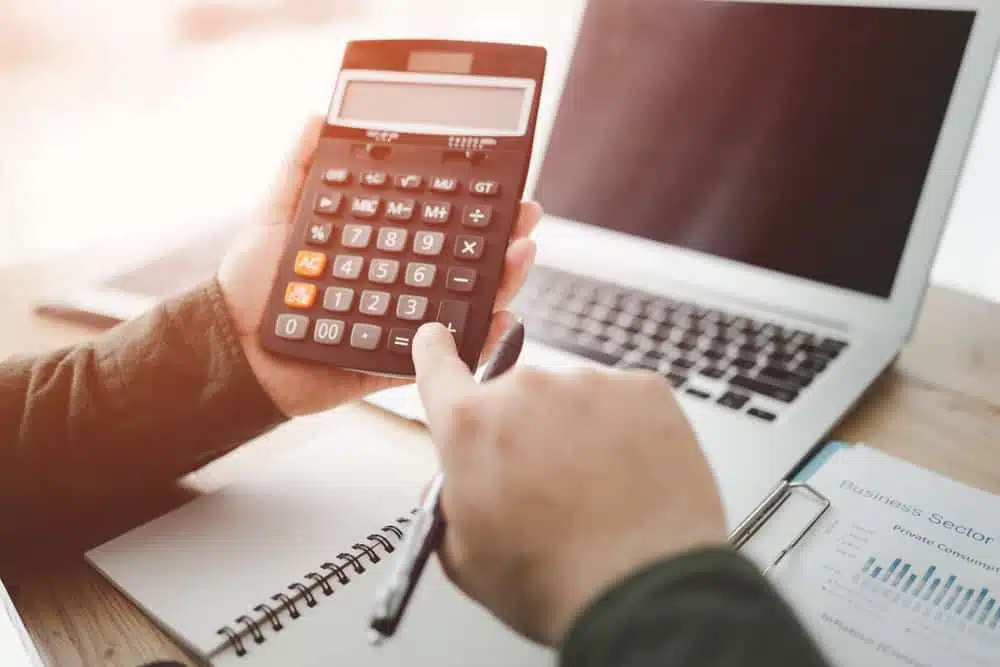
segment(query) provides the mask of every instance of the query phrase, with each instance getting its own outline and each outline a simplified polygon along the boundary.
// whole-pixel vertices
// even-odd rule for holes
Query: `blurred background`
[[[63,260],[114,247],[121,253],[170,241],[249,216],[266,195],[282,161],[307,115],[325,112],[345,38],[414,35],[532,39],[557,34],[570,39],[583,0],[145,0],[0,0],[0,265],[27,261],[42,262],[58,270]],[[1000,108],[994,83],[934,272],[934,282],[1000,302]]]

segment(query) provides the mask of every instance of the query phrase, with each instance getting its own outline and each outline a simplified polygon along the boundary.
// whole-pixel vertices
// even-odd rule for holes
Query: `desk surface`
[[[840,438],[866,442],[901,457],[992,492],[1000,493],[1000,305],[934,287],[929,293],[914,339],[897,361],[833,435]],[[191,490],[205,491],[224,483],[245,467],[295,444],[288,442],[255,443],[233,453],[184,481],[186,489],[129,517],[120,517],[71,547],[64,547],[52,563],[15,577],[13,597],[33,637],[50,665],[107,665],[134,667],[147,661],[170,658],[193,664],[183,652],[142,614],[84,563],[81,551],[162,512],[190,497]],[[31,266],[0,271],[0,304],[6,325],[0,329],[0,358],[19,353],[40,351],[87,338],[93,331],[33,315],[31,305],[39,283],[32,279],[45,273]],[[392,430],[394,438],[423,438],[422,429],[367,406],[343,407],[341,416],[360,437],[373,426]]]

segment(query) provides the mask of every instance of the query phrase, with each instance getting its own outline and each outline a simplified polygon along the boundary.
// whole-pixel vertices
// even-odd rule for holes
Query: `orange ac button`
[[[294,269],[295,273],[302,276],[315,278],[322,276],[326,267],[327,257],[323,252],[299,251],[296,257]]]
[[[299,308],[309,308],[315,303],[318,291],[316,285],[307,283],[292,282],[287,285],[284,303],[290,307]]]

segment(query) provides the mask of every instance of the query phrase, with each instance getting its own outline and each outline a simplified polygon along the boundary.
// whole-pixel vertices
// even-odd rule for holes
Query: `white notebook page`
[[[410,512],[436,468],[436,458],[426,437],[400,437],[400,426],[376,418],[362,419],[354,408],[349,420],[337,420],[337,410],[331,416],[327,433],[247,477],[153,521],[88,553],[89,560],[124,592],[179,639],[217,664],[285,665],[294,666],[327,665],[346,658],[354,665],[432,664],[436,667],[465,665],[475,655],[477,665],[552,664],[551,654],[516,636],[446,581],[434,561],[414,598],[400,636],[384,648],[372,649],[366,645],[366,624],[375,589],[387,574],[389,557],[374,565],[362,558],[366,571],[363,575],[344,568],[352,583],[343,586],[329,576],[334,593],[327,597],[317,588],[315,608],[298,601],[299,619],[280,616],[284,630],[274,633],[263,613],[252,611],[260,602],[279,607],[270,597],[276,593],[295,594],[286,587],[313,572],[328,574],[319,566],[326,561],[343,564],[337,557],[342,552],[356,554],[354,543],[372,543],[367,537]],[[238,631],[237,617],[246,614],[260,621],[266,641],[259,645],[246,635],[247,657],[238,658],[219,629],[226,626]]]

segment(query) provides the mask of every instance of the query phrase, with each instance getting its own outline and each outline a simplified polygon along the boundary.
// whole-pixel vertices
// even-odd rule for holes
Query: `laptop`
[[[528,189],[547,211],[537,233],[538,264],[513,308],[524,318],[529,339],[521,362],[547,368],[645,368],[661,374],[674,388],[718,478],[730,526],[741,520],[821,442],[894,360],[912,332],[993,68],[1000,36],[1000,6],[990,0],[771,1],[741,0],[590,0],[579,22],[572,59],[556,85],[558,105],[540,140],[540,162]],[[413,419],[424,419],[415,390],[406,387],[376,395],[371,402]],[[94,292],[121,292],[112,280]]]

